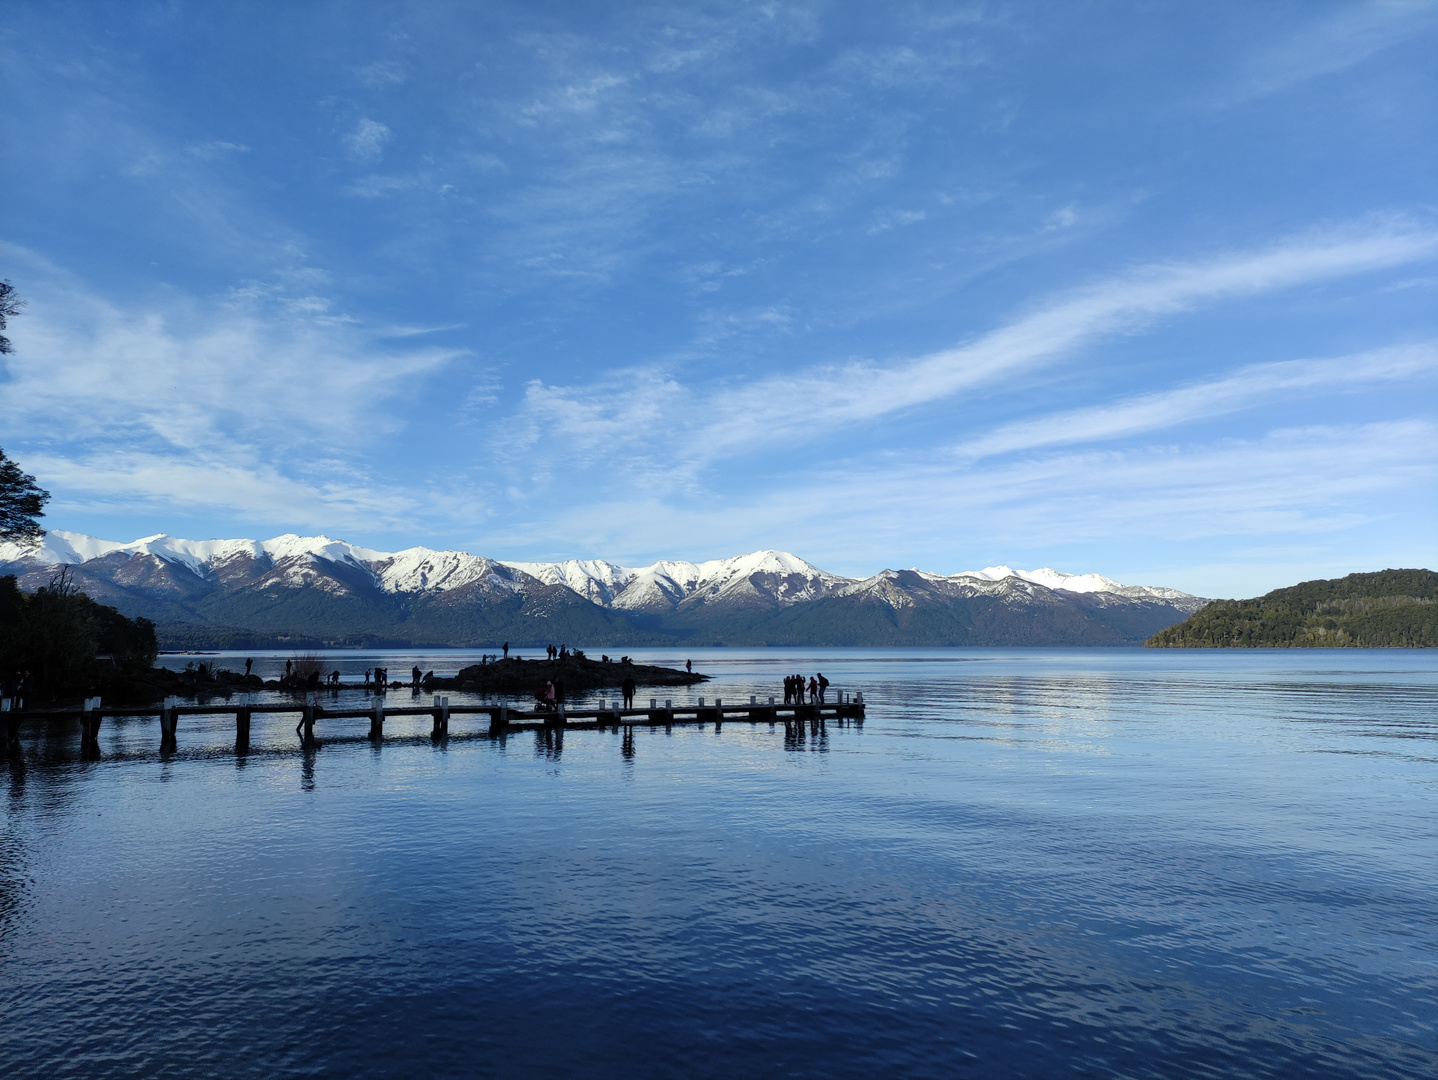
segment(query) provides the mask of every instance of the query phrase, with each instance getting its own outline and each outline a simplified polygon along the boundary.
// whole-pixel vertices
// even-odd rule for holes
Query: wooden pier
[[[828,721],[862,723],[865,715],[863,696],[839,693],[835,702],[792,704],[761,703],[753,696],[747,704],[725,704],[718,697],[710,704],[674,704],[671,700],[650,699],[649,708],[620,708],[620,701],[601,701],[599,707],[537,711],[515,709],[504,704],[450,705],[448,696],[434,695],[432,705],[388,708],[379,696],[366,705],[326,707],[313,701],[251,703],[246,694],[222,705],[182,704],[170,698],[160,707],[116,708],[102,706],[98,697],[87,700],[81,708],[0,712],[8,743],[18,742],[22,723],[79,720],[84,749],[98,751],[98,735],[104,718],[159,718],[161,753],[177,749],[180,721],[185,716],[233,715],[235,720],[235,751],[242,754],[249,750],[252,718],[256,714],[287,714],[298,717],[297,732],[301,748],[317,747],[316,725],[342,721],[367,721],[370,741],[382,742],[387,718],[427,716],[432,719],[432,737],[439,740],[449,736],[452,721],[458,726],[477,719],[480,723],[473,733],[499,739],[511,733],[559,729],[594,730],[713,725],[719,731],[724,723],[783,724],[788,734],[822,730]]]

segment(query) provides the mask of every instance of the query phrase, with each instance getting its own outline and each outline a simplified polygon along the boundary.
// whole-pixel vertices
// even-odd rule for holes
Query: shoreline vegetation
[[[144,618],[132,619],[78,591],[64,571],[32,594],[19,589],[15,576],[0,577],[0,698],[22,700],[27,708],[61,706],[94,695],[116,704],[146,705],[173,695],[202,699],[265,690],[304,694],[315,690],[366,689],[383,692],[370,683],[329,682],[333,668],[314,655],[295,657],[291,675],[271,680],[218,667],[214,661],[190,661],[182,672],[155,666],[159,653],[154,623]],[[450,676],[435,676],[433,672],[388,683],[393,691],[463,690],[484,693],[527,695],[541,691],[549,681],[568,694],[620,687],[629,679],[638,687],[686,686],[708,681],[708,676],[676,668],[630,663],[627,658],[592,660],[578,650],[553,659],[488,656]]]
[[[1305,582],[1250,599],[1213,601],[1181,623],[1160,631],[1145,643],[1151,648],[1438,648],[1438,573],[1424,569],[1392,569]]]

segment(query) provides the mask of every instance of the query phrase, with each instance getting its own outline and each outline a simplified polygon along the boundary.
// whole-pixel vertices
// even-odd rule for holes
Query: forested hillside
[[[1390,570],[1353,574],[1343,578],[1309,581],[1252,599],[1212,602],[1180,624],[1162,630],[1147,641],[1148,647],[1438,647],[1438,573],[1421,569]]]

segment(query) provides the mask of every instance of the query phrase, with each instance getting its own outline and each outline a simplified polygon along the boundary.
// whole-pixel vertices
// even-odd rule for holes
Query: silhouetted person
[[[292,674],[293,662],[287,659],[285,666],[285,677],[288,678]]]
[[[252,671],[253,661],[251,658],[247,658],[245,662],[245,674],[246,678],[250,677]]]
[[[502,648],[504,657],[506,660],[508,655],[509,649],[509,642],[504,642]]]
[[[809,699],[811,703],[816,703],[819,699],[819,685],[816,679],[811,676],[808,683],[808,687]]]
[[[636,689],[636,684],[632,677],[626,677],[622,684],[623,709],[632,709],[634,697]]]
[[[692,673],[692,660],[686,659],[686,672]]]
[[[817,676],[818,701],[823,704],[826,700],[826,691],[830,683],[820,672]]]
[[[412,668],[412,688],[417,688],[419,685],[421,677],[421,671],[417,665]]]

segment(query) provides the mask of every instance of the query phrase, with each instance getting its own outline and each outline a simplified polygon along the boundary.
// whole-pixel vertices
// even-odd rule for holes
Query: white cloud
[[[518,420],[530,430],[563,416],[543,448],[555,457],[588,457],[591,447],[601,443],[636,460],[649,457],[646,473],[668,472],[680,486],[692,483],[696,472],[711,460],[785,443],[795,444],[832,434],[836,427],[867,423],[968,391],[1016,383],[1099,339],[1138,332],[1156,319],[1220,300],[1255,296],[1311,282],[1344,277],[1429,259],[1438,249],[1438,234],[1429,229],[1402,226],[1359,229],[1297,238],[1270,248],[1229,254],[1203,262],[1152,265],[1070,292],[967,343],[912,359],[883,364],[858,360],[738,383],[703,387],[684,384],[660,371],[641,369],[609,373],[601,382],[567,386],[531,383]],[[662,426],[626,422],[633,416],[664,415]]]
[[[212,160],[228,154],[242,154],[250,152],[250,147],[246,145],[232,142],[215,140],[195,145],[190,147],[190,152],[194,155],[208,160]]]
[[[87,293],[82,285],[32,259],[23,347],[7,358],[5,389],[0,398],[0,426],[9,438],[31,444],[28,460],[45,463],[49,482],[72,482],[102,501],[119,496],[171,506],[220,506],[237,511],[310,506],[306,520],[322,525],[322,507],[401,506],[340,460],[358,461],[402,424],[385,406],[392,398],[462,355],[453,349],[384,346],[349,316],[329,314],[329,300],[309,293],[292,294],[282,285],[253,285],[220,304],[171,301],[129,312]],[[314,275],[298,274],[298,285],[315,286]],[[53,452],[59,434],[66,452]]]
[[[356,180],[344,187],[344,194],[362,198],[381,198],[420,186],[421,180],[414,176],[396,176],[370,175]]]
[[[381,88],[403,84],[407,77],[404,67],[399,61],[376,61],[355,70],[356,77],[367,86],[374,88]]]
[[[383,123],[367,118],[362,118],[353,130],[344,139],[353,157],[363,161],[374,160],[380,156],[385,145],[392,137],[391,129]]]
[[[765,477],[769,482],[749,497],[672,499],[639,489],[602,505],[560,509],[517,530],[494,534],[489,550],[524,550],[538,535],[567,538],[572,551],[640,562],[654,556],[702,558],[765,546],[782,546],[835,571],[858,575],[878,571],[874,556],[950,573],[962,569],[973,551],[1002,552],[1039,546],[1054,550],[1094,543],[1171,544],[1228,537],[1325,546],[1363,525],[1394,515],[1411,492],[1431,491],[1438,480],[1438,424],[1425,420],[1400,420],[1366,425],[1329,425],[1273,431],[1253,439],[1183,445],[1163,444],[1098,452],[1064,453],[983,469],[947,462],[898,459],[883,464],[846,462]]]
[[[1284,90],[1298,83],[1351,68],[1384,51],[1431,31],[1438,19],[1438,5],[1430,0],[1373,0],[1369,2],[1339,5],[1336,13],[1306,26],[1281,43],[1256,55],[1248,67],[1219,98],[1221,104],[1229,104]]]
[[[1331,390],[1409,378],[1424,373],[1438,372],[1438,346],[1426,344],[1386,348],[1338,358],[1275,362],[1250,366],[1223,378],[1163,392],[1142,395],[1102,406],[1058,413],[1005,426],[954,447],[956,457],[971,460],[1045,446],[1100,441],[1167,428],[1187,422],[1227,414],[1267,402],[1279,395],[1308,390]]]

